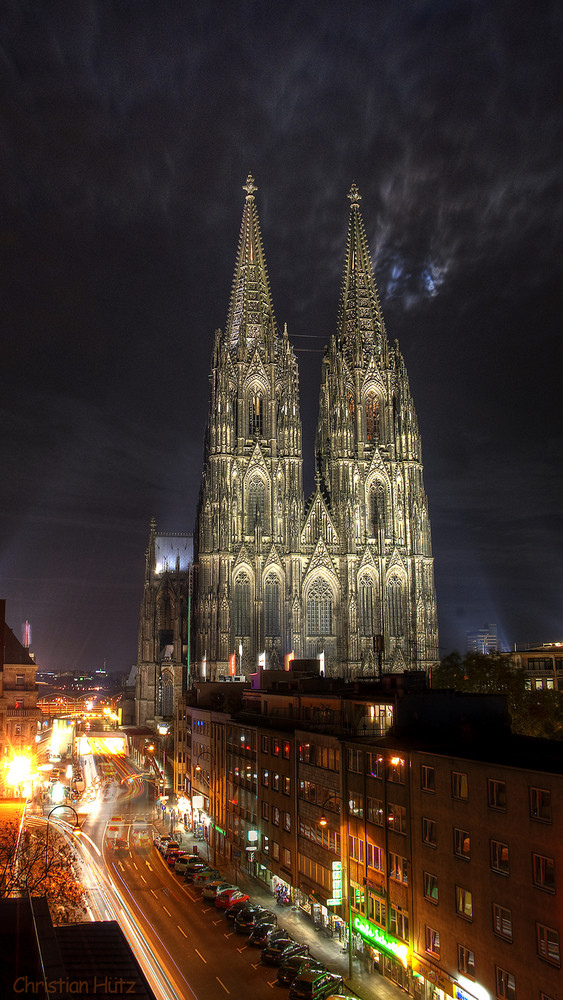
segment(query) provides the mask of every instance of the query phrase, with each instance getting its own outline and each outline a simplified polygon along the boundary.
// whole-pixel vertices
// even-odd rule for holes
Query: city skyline
[[[467,633],[495,620],[501,644],[560,640],[561,434],[556,361],[562,293],[559,272],[561,221],[560,140],[557,109],[561,15],[553,3],[490,8],[477,4],[358,5],[352,18],[335,2],[318,11],[297,1],[266,15],[252,2],[230,12],[210,4],[196,14],[173,4],[160,13],[143,1],[132,14],[90,6],[64,15],[14,2],[0,27],[4,60],[2,172],[4,176],[1,285],[4,305],[0,575],[8,622],[16,634],[28,619],[39,669],[94,668],[106,660],[109,671],[126,671],[135,662],[145,554],[152,516],[161,531],[192,531],[200,483],[213,332],[225,326],[240,217],[241,188],[250,170],[256,181],[276,317],[298,354],[304,454],[312,454],[322,353],[336,327],[350,184],[358,183],[389,340],[401,342],[420,425],[435,567],[441,653],[465,648]],[[304,469],[306,495],[314,487],[312,463]]]

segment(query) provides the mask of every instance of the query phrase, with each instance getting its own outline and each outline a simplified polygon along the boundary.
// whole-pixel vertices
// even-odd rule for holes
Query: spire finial
[[[351,187],[350,191],[347,197],[350,199],[351,205],[356,205],[360,203],[361,197],[358,190],[356,183],[354,182]]]
[[[247,198],[252,198],[254,194],[258,189],[254,182],[254,179],[251,173],[249,173],[245,185],[243,185],[243,190],[247,191]]]

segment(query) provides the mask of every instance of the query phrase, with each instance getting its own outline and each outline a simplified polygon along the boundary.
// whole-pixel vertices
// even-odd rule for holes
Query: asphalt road
[[[261,965],[259,949],[248,947],[245,937],[236,934],[221,910],[202,902],[200,894],[171,871],[155,848],[143,849],[129,841],[129,847],[114,850],[104,833],[112,815],[122,816],[124,829],[135,816],[146,815],[150,820],[154,808],[149,796],[153,786],[139,776],[129,762],[121,760],[120,771],[125,783],[107,787],[97,818],[89,823],[89,834],[100,846],[105,867],[131,922],[148,945],[177,997],[187,1000],[214,1000],[222,996],[239,997],[243,992],[246,1000],[265,1000],[277,986],[276,969]],[[132,782],[127,781],[127,773],[135,776]]]

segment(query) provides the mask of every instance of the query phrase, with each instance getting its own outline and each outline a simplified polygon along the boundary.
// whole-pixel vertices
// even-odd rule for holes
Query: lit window
[[[458,944],[458,970],[461,972],[474,978],[475,974],[475,956],[473,951],[463,946]]]
[[[440,932],[428,926],[425,926],[425,950],[430,954],[437,957],[440,957]]]
[[[473,916],[472,897],[472,893],[469,891],[459,886],[455,886],[456,906],[456,911],[459,915],[468,920],[472,920]]]
[[[530,818],[542,822],[551,822],[551,790],[529,787],[529,796]]]
[[[454,852],[456,856],[469,861],[471,856],[470,836],[468,832],[454,827]]]
[[[491,869],[496,872],[509,875],[509,849],[507,844],[499,842],[495,840],[490,840],[490,861]]]
[[[453,771],[451,775],[452,781],[452,798],[468,801],[468,787],[467,774],[465,773]]]

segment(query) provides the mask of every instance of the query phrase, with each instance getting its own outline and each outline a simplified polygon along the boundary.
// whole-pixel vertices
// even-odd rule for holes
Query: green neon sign
[[[359,914],[354,914],[352,923],[354,930],[359,933],[363,940],[370,945],[386,952],[399,959],[402,965],[406,968],[407,964],[408,948],[407,944],[401,944],[393,938],[389,937],[384,931]]]

